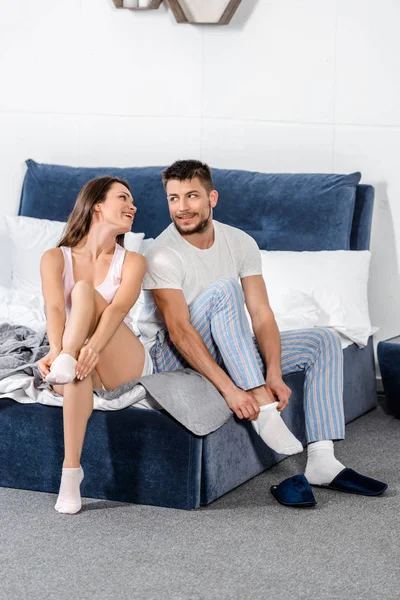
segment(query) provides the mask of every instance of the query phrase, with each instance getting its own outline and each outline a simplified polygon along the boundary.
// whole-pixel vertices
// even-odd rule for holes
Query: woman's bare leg
[[[71,293],[71,311],[64,332],[62,342],[62,349],[60,353],[51,365],[50,372],[46,377],[46,381],[51,384],[65,385],[70,383],[75,380],[77,359],[80,350],[84,344],[86,339],[95,328],[101,313],[96,301],[96,294],[98,294],[90,283],[85,281],[80,281],[74,287]]]
[[[57,385],[52,386],[56,392],[63,395],[64,445],[65,450],[62,477],[59,496],[55,508],[60,512],[72,514],[79,511],[81,506],[80,491],[79,487],[83,477],[83,472],[80,466],[80,462],[87,424],[93,410],[93,389],[101,387],[102,382],[109,390],[140,376],[143,370],[144,360],[144,348],[135,334],[122,322],[115,334],[102,351],[96,369],[87,377],[82,380],[75,379],[72,383],[63,386]],[[80,350],[88,337],[94,331],[102,313],[108,305],[102,296],[89,284],[78,282],[86,285],[76,285],[73,291],[71,312],[63,339],[63,352],[68,353],[77,358]]]
[[[139,341],[137,337],[126,324],[122,322],[113,336],[102,350],[100,354],[98,362],[95,369],[99,376],[101,383],[108,390],[114,389],[120,385],[139,377],[142,375],[145,359],[145,352],[143,344]],[[102,296],[95,290],[95,297],[97,314],[96,323],[104,310],[108,305]],[[94,387],[100,387],[96,383]]]
[[[98,374],[94,374],[81,381],[75,379],[72,383],[61,386],[53,386],[56,392],[63,395],[64,445],[65,452],[59,493],[55,507],[58,512],[68,514],[74,514],[81,509],[81,503],[80,486],[84,475],[80,463],[87,423],[93,410],[93,388],[97,383]]]
[[[80,461],[87,424],[93,409],[93,389],[101,387],[102,382],[107,389],[112,389],[123,383],[140,376],[143,370],[144,358],[144,349],[135,334],[122,322],[118,329],[101,353],[96,370],[92,372],[92,376],[81,380],[76,379],[71,383],[63,386],[53,385],[54,390],[64,396],[63,407],[65,455],[63,466],[67,468],[76,468],[80,466]],[[108,305],[102,296],[89,284],[83,281],[77,283],[72,292],[72,307],[64,335],[63,342],[63,352],[68,352],[77,358],[80,350],[89,335],[93,330],[104,310]]]
[[[77,468],[79,467],[87,424],[93,410],[93,388],[101,386],[97,373],[95,371],[92,377],[87,377],[81,381],[76,379],[72,383],[62,386],[53,385],[55,391],[63,396],[64,448],[65,450],[63,468]]]
[[[67,353],[77,358],[80,350],[97,322],[101,314],[96,302],[96,294],[100,295],[89,282],[83,281],[79,281],[75,285],[71,293],[71,311],[65,329],[62,342],[62,353]],[[104,307],[102,310],[108,305],[104,299]]]

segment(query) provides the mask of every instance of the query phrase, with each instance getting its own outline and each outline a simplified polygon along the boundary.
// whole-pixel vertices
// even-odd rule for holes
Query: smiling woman
[[[136,210],[129,185],[124,181],[115,177],[105,176],[90,181],[81,189],[67,224],[65,233],[57,247],[44,253],[41,262],[42,286],[46,310],[46,325],[50,348],[49,353],[37,363],[43,379],[63,396],[64,435],[65,455],[59,496],[55,507],[58,512],[73,514],[81,509],[80,488],[83,476],[80,460],[87,423],[93,409],[93,388],[100,387],[111,389],[140,376],[152,373],[153,369],[150,357],[133,331],[129,313],[139,296],[146,265],[145,257],[134,252],[127,252],[123,246],[124,234],[130,231]]]

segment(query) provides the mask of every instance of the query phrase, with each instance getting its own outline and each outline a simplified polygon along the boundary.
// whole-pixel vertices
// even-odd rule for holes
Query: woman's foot
[[[69,354],[65,353],[66,354],[59,354],[56,358],[52,364],[50,368],[50,373],[46,376],[46,380],[48,384],[55,385],[53,384],[63,385],[71,383],[75,379],[76,375],[76,368],[77,362],[75,358]]]
[[[81,466],[77,468],[63,468],[59,493],[57,501],[55,505],[55,510],[64,514],[75,514],[80,511],[82,505],[80,491],[80,485],[84,477],[84,473]]]

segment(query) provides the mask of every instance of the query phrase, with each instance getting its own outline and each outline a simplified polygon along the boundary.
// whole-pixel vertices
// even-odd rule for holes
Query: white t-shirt
[[[153,300],[150,290],[157,289],[178,289],[182,291],[188,305],[208,287],[217,280],[224,277],[232,277],[238,280],[248,276],[258,275],[262,274],[261,258],[260,251],[254,239],[243,231],[225,224],[213,220],[215,236],[213,245],[207,249],[199,249],[188,242],[178,231],[173,223],[157,237],[154,243],[146,254],[147,264],[147,271],[143,281],[143,287],[145,299],[144,305],[138,320],[138,327],[143,344],[148,348],[155,344],[157,332],[165,327],[165,323]]]

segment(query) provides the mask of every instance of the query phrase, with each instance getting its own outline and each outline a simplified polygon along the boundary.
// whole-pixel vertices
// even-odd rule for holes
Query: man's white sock
[[[84,477],[84,473],[82,467],[77,468],[63,468],[59,493],[55,508],[59,513],[70,514],[76,514],[81,508],[81,504],[80,485]]]
[[[251,422],[255,430],[269,447],[276,452],[280,454],[290,455],[302,452],[303,448],[301,443],[290,431],[282,419],[280,412],[277,411],[278,401],[271,404],[261,406],[259,415],[257,420]]]
[[[324,440],[310,443],[307,448],[307,453],[308,457],[306,466],[305,475],[310,484],[319,485],[329,485],[335,477],[346,467],[337,460],[334,454],[334,448],[333,441],[329,440]]]

